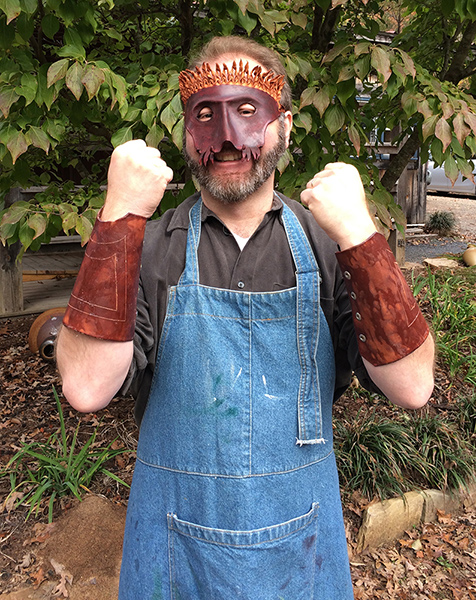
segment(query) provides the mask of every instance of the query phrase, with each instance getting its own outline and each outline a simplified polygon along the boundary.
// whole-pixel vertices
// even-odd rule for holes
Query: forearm
[[[120,388],[128,373],[133,355],[133,341],[119,342],[94,338],[77,332],[66,327],[62,327],[57,339],[56,352],[57,365],[61,376],[63,393],[68,402],[77,410],[83,412],[94,412],[107,406]]]
[[[338,259],[350,298],[352,313],[359,349],[369,376],[384,394],[394,403],[409,408],[419,408],[429,400],[433,387],[434,344],[427,325],[415,299],[386,242],[381,234],[375,234],[366,241],[337,254]]]
[[[391,402],[405,408],[414,409],[423,407],[431,396],[434,384],[434,358],[435,354],[433,338],[430,333],[421,346],[405,357],[395,362],[386,365],[374,366],[368,360],[363,359],[367,371],[372,380]]]

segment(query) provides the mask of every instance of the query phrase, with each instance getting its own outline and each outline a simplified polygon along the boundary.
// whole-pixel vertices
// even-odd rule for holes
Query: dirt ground
[[[103,476],[93,482],[82,503],[65,498],[55,508],[53,524],[48,525],[45,510],[25,521],[27,509],[21,505],[16,508],[7,499],[9,482],[0,478],[0,595],[3,600],[50,600],[69,597],[73,600],[112,600],[116,598],[121,555],[121,542],[128,489]],[[389,599],[476,600],[476,516],[475,511],[457,515],[440,514],[438,522],[408,531],[403,538],[390,546],[361,554],[356,553],[356,537],[366,501],[357,497],[347,502],[344,509],[356,598],[360,600]],[[28,332],[35,317],[0,319],[0,464],[6,464],[23,442],[44,441],[58,428],[59,421],[52,391],[53,385],[59,392],[60,384],[55,367],[28,350]],[[97,444],[103,446],[114,440],[117,446],[129,449],[106,466],[130,484],[134,464],[137,429],[132,418],[133,399],[117,398],[100,414],[78,415],[62,400],[67,429],[70,434],[80,425],[80,441],[86,440],[96,428],[98,432]],[[459,238],[476,242],[476,200],[429,195],[427,213],[442,209],[455,213]],[[448,381],[445,373],[437,367],[435,391],[428,409],[442,411],[461,393],[470,393],[466,387]],[[343,397],[336,406],[336,413],[366,409],[366,400],[354,400],[351,407]],[[385,411],[385,406],[372,404],[373,409]]]
[[[444,196],[440,195],[427,195],[427,216],[438,211],[452,212],[455,216],[457,232],[469,242],[476,242],[476,197],[471,199],[448,195]]]

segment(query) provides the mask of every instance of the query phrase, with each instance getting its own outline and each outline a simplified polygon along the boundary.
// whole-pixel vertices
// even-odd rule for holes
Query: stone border
[[[442,511],[446,513],[455,513],[461,510],[476,507],[476,482],[463,490],[448,493],[437,490],[415,491],[406,493],[401,497],[395,498],[372,504],[365,510],[362,523],[357,538],[357,552],[391,543],[402,537],[405,531],[426,522],[432,522],[437,519],[438,511]]]

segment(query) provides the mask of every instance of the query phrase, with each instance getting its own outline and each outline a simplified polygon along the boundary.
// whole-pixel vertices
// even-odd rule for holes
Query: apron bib
[[[296,288],[277,292],[253,293],[207,287],[199,284],[198,246],[201,234],[201,199],[190,210],[185,269],[176,287],[171,287],[151,391],[140,432],[136,465],[128,507],[119,600],[352,600],[352,592],[337,473],[332,446],[332,403],[335,377],[334,354],[330,333],[319,303],[319,272],[312,250],[296,215],[283,203],[283,222],[296,268]]]

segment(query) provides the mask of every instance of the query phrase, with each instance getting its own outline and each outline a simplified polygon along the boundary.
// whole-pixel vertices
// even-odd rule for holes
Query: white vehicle
[[[476,196],[476,187],[474,182],[469,179],[463,179],[461,172],[459,175],[453,186],[450,179],[445,174],[443,166],[435,166],[434,161],[429,160],[427,164],[427,192],[442,192],[451,193],[468,196]],[[476,175],[476,160],[473,160],[473,175]]]

